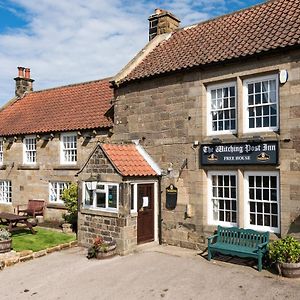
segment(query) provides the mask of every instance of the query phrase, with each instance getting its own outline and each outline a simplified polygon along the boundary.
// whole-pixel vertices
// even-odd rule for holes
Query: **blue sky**
[[[148,16],[153,13],[155,8],[160,8],[168,10],[175,14],[181,21],[181,26],[193,24],[224,14],[264,2],[263,0],[156,0],[152,1],[146,0],[135,1],[131,0],[10,0],[0,0],[0,106],[6,102],[14,96],[14,78],[17,74],[17,66],[30,67],[35,89],[36,90],[67,84],[98,79],[116,74],[147,42]]]

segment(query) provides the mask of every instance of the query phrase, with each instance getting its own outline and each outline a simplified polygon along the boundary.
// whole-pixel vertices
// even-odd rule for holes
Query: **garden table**
[[[37,232],[33,229],[33,225],[27,220],[31,217],[26,216],[22,216],[18,215],[12,213],[0,212],[0,224],[7,225],[8,227],[8,231],[11,232],[14,230],[21,228],[16,226],[19,224],[23,224],[30,230],[32,234],[35,234]]]

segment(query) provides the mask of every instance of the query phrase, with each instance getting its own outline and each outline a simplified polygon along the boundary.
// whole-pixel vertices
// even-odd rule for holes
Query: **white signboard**
[[[148,207],[149,205],[149,198],[147,197],[143,197],[143,207]]]

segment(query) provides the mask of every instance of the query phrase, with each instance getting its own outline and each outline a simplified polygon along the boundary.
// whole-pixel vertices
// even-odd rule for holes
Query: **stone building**
[[[207,235],[214,231],[217,225],[242,227],[271,232],[273,236],[299,232],[297,225],[300,213],[300,61],[300,0],[274,0],[237,12],[187,27],[174,29],[174,22],[179,24],[178,19],[166,11],[158,10],[150,18],[150,41],[144,48],[112,81],[115,95],[113,144],[137,139],[162,170],[157,194],[158,218],[154,219],[158,228],[155,238],[164,243],[196,249],[204,242]],[[173,24],[169,27],[166,20]]]
[[[32,84],[34,80],[30,78],[30,69],[19,67],[19,75],[15,78],[16,84],[16,96],[0,110],[0,211],[13,212],[17,205],[24,204],[26,205],[29,199],[43,199],[46,203],[45,218],[49,220],[60,219],[65,211],[61,195],[62,191],[71,181],[77,181],[75,175],[80,169],[97,143],[106,141],[111,133],[112,121],[110,110],[113,93],[110,87],[109,79],[87,82],[38,91],[32,91]]]

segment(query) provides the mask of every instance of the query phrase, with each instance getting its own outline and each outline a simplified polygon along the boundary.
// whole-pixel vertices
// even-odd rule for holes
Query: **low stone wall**
[[[123,255],[132,252],[136,246],[136,218],[130,217],[124,217],[117,214],[84,210],[79,214],[78,225],[78,242],[80,246],[88,247],[93,244],[93,240],[97,237],[101,236],[106,242],[116,241],[117,247],[117,254]]]
[[[7,253],[0,254],[0,270],[4,269],[6,267],[14,265],[20,262],[22,262],[30,260],[41,257],[54,252],[70,248],[76,246],[77,246],[77,241],[73,241],[66,243],[62,244],[39,251],[35,252],[31,250],[27,250],[19,252],[12,251]]]

